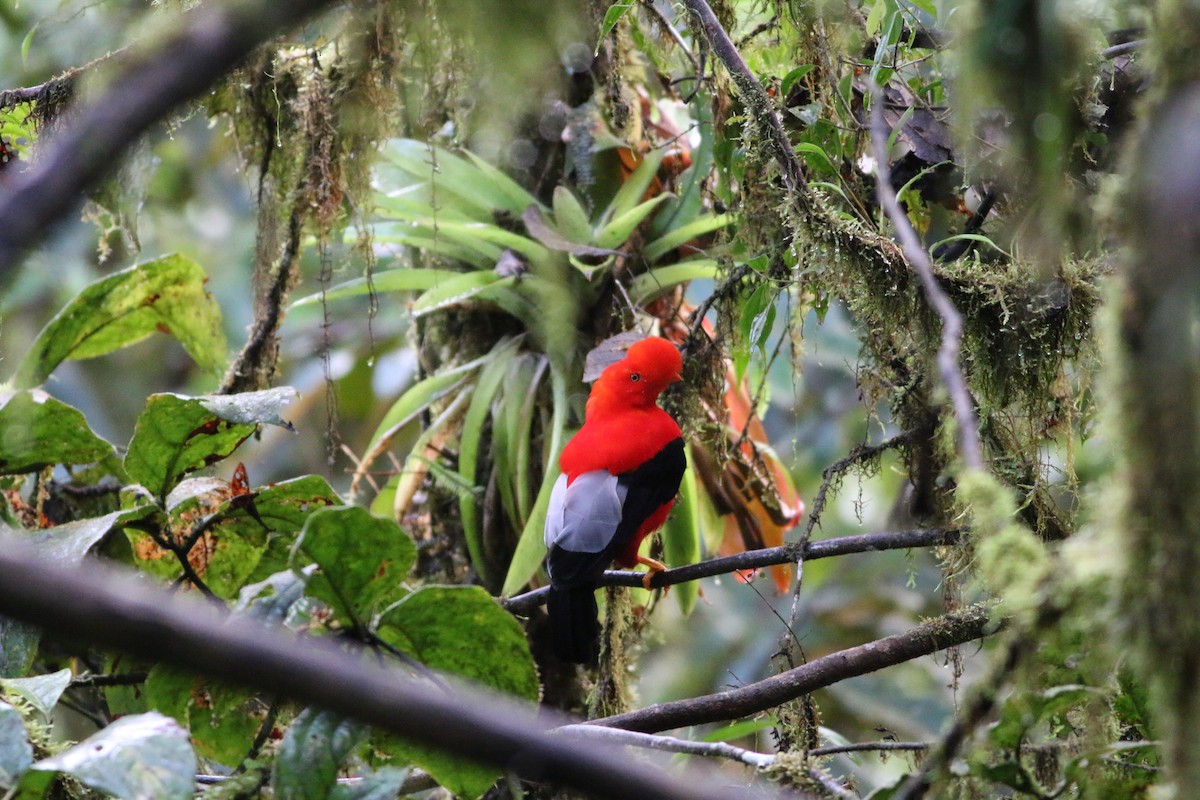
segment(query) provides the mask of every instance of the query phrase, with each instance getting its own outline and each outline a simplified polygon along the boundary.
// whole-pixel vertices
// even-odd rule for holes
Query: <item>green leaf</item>
[[[422,294],[412,306],[412,315],[416,317],[461,304],[476,298],[483,290],[500,286],[512,286],[517,280],[513,277],[504,277],[490,271],[474,271],[461,274],[452,279],[445,280],[437,287]]]
[[[695,474],[690,467],[685,471],[680,488],[680,495],[663,529],[664,560],[669,567],[676,567],[694,563],[700,560],[701,539],[700,516],[697,506],[697,488]],[[699,594],[699,586],[697,581],[689,581],[673,587],[673,592],[684,616],[691,613]]]
[[[145,514],[148,506],[114,512],[101,517],[87,518],[53,527],[33,530],[9,530],[10,534],[37,550],[39,559],[61,566],[75,566],[82,562],[87,553],[120,523]]]
[[[208,680],[179,669],[158,665],[151,670],[144,685],[147,704],[167,715],[189,730],[198,755],[230,767],[235,766],[244,759],[249,747],[265,716],[266,707],[253,692],[242,687]]]
[[[188,800],[192,797],[196,770],[196,760],[187,733],[174,720],[155,712],[122,718],[70,749],[34,764],[33,770],[65,772],[87,786],[126,800]]]
[[[731,224],[734,220],[733,216],[728,214],[718,215],[706,214],[688,224],[674,229],[646,245],[643,250],[643,254],[646,260],[651,263],[655,262],[667,253],[696,238]]]
[[[619,22],[630,10],[636,4],[633,2],[615,2],[606,11],[601,27],[601,31],[594,51],[598,54],[601,46],[605,38],[609,36]]]
[[[382,244],[393,244],[437,254],[453,260],[460,261],[476,269],[492,270],[503,252],[503,248],[476,237],[467,237],[460,234],[443,234],[440,225],[419,224],[415,221],[426,217],[412,217],[411,219],[396,223],[376,223],[372,228],[371,241]]]
[[[643,304],[683,283],[703,279],[714,279],[720,274],[721,268],[719,261],[711,259],[697,259],[651,270],[638,276],[631,282],[629,291],[631,299],[636,303]]]
[[[263,423],[292,428],[279,415],[282,407],[297,397],[297,392],[288,386],[274,389],[224,396],[189,397],[168,393],[152,395],[137,422],[123,465],[131,480],[142,485],[162,501],[183,475],[228,456]]]
[[[402,582],[415,562],[417,551],[412,539],[393,521],[373,516],[360,507],[339,507],[317,511],[309,516],[294,549],[293,568],[298,569],[306,559],[316,564],[320,570],[308,579],[308,594],[329,604],[344,622],[355,624],[367,622],[374,612],[403,593]]]
[[[90,429],[82,413],[76,409],[51,397],[41,389],[34,389],[0,394],[0,474],[18,474],[36,471],[46,466],[57,464],[89,464],[114,455],[113,447]]]
[[[480,446],[485,425],[493,403],[518,345],[519,339],[502,339],[490,352],[476,382],[470,403],[464,417],[460,437],[458,467],[461,478],[472,486],[477,485]],[[466,545],[473,566],[485,586],[492,588],[495,580],[484,552],[478,502],[476,495],[460,495],[459,506]]]
[[[169,255],[106,277],[88,286],[45,327],[17,370],[14,384],[25,389],[41,384],[63,360],[95,357],[138,342],[159,329],[167,330],[176,337],[200,367],[216,374],[224,367],[227,356],[227,344],[223,333],[219,308],[205,288],[206,276],[198,264],[180,255]]]
[[[571,190],[564,186],[560,185],[555,187],[553,195],[553,213],[555,225],[559,232],[569,240],[578,243],[589,243],[592,238],[592,228],[587,212]]]
[[[872,37],[878,34],[881,28],[882,22],[888,6],[887,0],[875,0],[867,17],[865,27],[867,35]]]
[[[15,786],[33,762],[33,748],[27,734],[21,714],[10,704],[0,701],[0,789],[9,789]]]
[[[283,800],[325,800],[332,795],[341,766],[354,748],[365,738],[366,730],[363,725],[343,718],[330,712],[308,708],[299,714],[291,724],[279,747],[279,752],[273,770],[273,785],[277,797]]]
[[[458,201],[484,218],[489,218],[496,211],[506,211],[518,217],[530,202],[514,192],[510,184],[497,180],[494,172],[482,169],[476,165],[445,150],[412,139],[399,139],[389,142],[382,154],[403,171],[420,180],[433,182],[436,191],[452,193]]]
[[[808,163],[826,173],[835,177],[839,174],[830,157],[822,147],[809,142],[799,142],[794,147],[795,151],[805,156]]]
[[[304,596],[305,578],[290,570],[274,573],[259,582],[244,586],[239,593],[238,601],[233,611],[250,619],[258,620],[273,625],[284,625],[293,608]]]
[[[471,373],[483,365],[487,359],[480,358],[450,369],[435,373],[411,386],[401,394],[388,410],[373,434],[364,452],[371,455],[387,439],[393,438],[403,427],[417,422],[419,415],[431,405],[457,389],[468,379]]]
[[[72,676],[71,670],[65,668],[53,673],[23,678],[0,679],[0,688],[10,695],[18,695],[32,705],[48,721],[57,702],[70,683]],[[4,737],[0,733],[0,743]],[[0,776],[0,786],[4,781]],[[4,770],[0,766],[0,773]]]
[[[308,516],[319,509],[342,504],[342,500],[322,476],[309,475],[273,484],[242,495],[228,497],[228,485],[221,481],[224,491],[219,505],[212,511],[213,498],[202,496],[193,497],[169,507],[174,526],[182,528],[205,521],[211,538],[218,540],[232,537],[244,540],[255,546],[264,546],[270,534],[294,534],[299,532]]]
[[[778,718],[773,715],[760,717],[734,722],[714,730],[702,736],[699,741],[707,742],[734,741],[771,728],[779,724]]]
[[[545,210],[545,206],[533,195],[510,177],[472,152],[464,150],[463,154],[483,175],[487,177],[493,186],[508,198],[508,204],[503,208],[515,213],[514,209],[526,209],[532,204]]]
[[[9,677],[18,677],[26,675],[36,655],[41,631],[31,625],[0,615],[0,676]]]
[[[468,679],[487,688],[532,701],[538,698],[539,685],[535,666],[521,625],[481,588],[476,586],[426,586],[399,601],[381,617],[378,632],[382,638],[431,668]]]
[[[598,231],[595,237],[595,241],[598,247],[606,249],[613,249],[626,242],[641,222],[661,204],[671,197],[667,194],[659,194],[653,198],[639,204],[625,212],[616,215]]]
[[[620,188],[601,217],[601,226],[607,225],[610,221],[635,209],[640,203],[655,176],[660,165],[667,152],[665,148],[660,148],[647,154],[639,165]]]
[[[551,384],[554,403],[549,442],[545,452],[544,477],[532,511],[522,531],[501,591],[503,596],[511,596],[520,590],[538,569],[545,556],[543,533],[548,505],[553,486],[560,473],[558,458],[562,448],[569,408],[568,399],[567,380],[562,369],[551,364]]]
[[[485,687],[532,701],[538,697],[538,677],[521,626],[480,587],[425,587],[407,597],[382,616],[378,632],[381,638],[432,668],[466,678]],[[465,797],[477,797],[489,788],[500,774],[495,769],[481,766],[414,744],[398,740],[396,746],[452,793]]]
[[[323,300],[332,300],[365,295],[373,291],[377,293],[394,292],[425,291],[433,288],[443,281],[456,277],[462,273],[448,270],[434,269],[399,268],[376,273],[370,279],[363,277],[351,280],[333,287],[324,292],[307,296],[293,303],[292,308],[319,303]]]
[[[780,88],[780,96],[786,98],[797,80],[805,76],[815,68],[815,64],[805,64],[797,67],[788,72],[781,81]]]

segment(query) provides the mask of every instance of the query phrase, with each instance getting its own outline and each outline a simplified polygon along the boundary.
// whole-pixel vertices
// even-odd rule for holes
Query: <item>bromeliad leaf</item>
[[[351,280],[329,289],[328,291],[307,296],[293,303],[293,308],[319,303],[323,300],[331,300],[386,292],[425,291],[434,288],[443,281],[458,277],[461,273],[448,270],[404,268],[399,268],[374,274],[370,279],[364,277]]]
[[[373,516],[360,507],[339,507],[318,511],[310,515],[293,550],[292,567],[298,571],[307,563],[314,563],[320,569],[308,579],[308,594],[328,604],[342,623],[353,625],[364,623],[377,610],[405,593],[402,582],[415,562],[417,551],[412,539],[393,521]]]
[[[702,279],[715,279],[720,273],[720,263],[713,259],[697,259],[652,270],[635,278],[630,285],[630,296],[636,303],[643,304],[672,289],[679,284]]]
[[[475,163],[459,157],[443,149],[410,139],[397,139],[389,143],[383,151],[384,157],[401,170],[416,179],[433,183],[439,192],[451,194],[460,207],[472,209],[480,218],[489,218],[496,211],[505,211],[518,217],[528,204],[536,201],[524,191],[514,191],[511,179],[504,181],[496,179],[497,170],[484,170]]]
[[[112,445],[93,433],[80,411],[51,397],[40,389],[0,393],[0,473],[18,474],[36,471],[53,464],[85,464],[99,461],[115,455]]]
[[[702,235],[715,231],[732,223],[734,217],[727,215],[704,215],[690,223],[674,229],[646,245],[643,252],[644,256],[648,262],[653,263],[667,253]]]
[[[627,211],[616,215],[597,232],[595,239],[596,244],[602,248],[615,248],[627,241],[640,223],[662,203],[669,199],[670,195],[660,194],[655,197],[637,205]]]
[[[518,280],[514,277],[502,277],[494,272],[475,271],[461,274],[452,279],[444,281],[436,287],[422,294],[413,305],[412,312],[414,316],[420,316],[474,299],[486,290],[513,285]]]
[[[88,286],[47,325],[18,367],[14,381],[17,387],[26,388],[41,384],[63,360],[96,357],[139,342],[157,330],[166,330],[177,338],[192,358],[205,370],[216,374],[224,366],[227,356],[227,344],[223,333],[219,308],[205,288],[206,277],[201,267],[193,261],[180,255],[171,255],[127,269],[102,279]]]
[[[298,393],[289,387],[225,396],[190,397],[168,393],[152,395],[138,420],[123,464],[130,479],[142,485],[161,501],[182,476],[228,456],[263,423],[292,428],[280,415],[282,407],[297,397]]]
[[[553,194],[553,209],[555,224],[560,233],[570,240],[576,242],[590,242],[593,232],[589,217],[583,206],[571,190],[564,186],[560,185],[555,187]]]
[[[678,567],[697,562],[700,558],[702,532],[698,507],[698,488],[695,474],[689,465],[681,482],[679,499],[663,529],[662,537],[665,562],[670,567]],[[696,582],[690,581],[675,587],[674,594],[684,615],[690,614],[699,595],[699,587]]]

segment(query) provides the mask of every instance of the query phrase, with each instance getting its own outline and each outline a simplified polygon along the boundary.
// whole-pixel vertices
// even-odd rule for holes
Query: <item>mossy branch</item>
[[[749,685],[706,696],[658,704],[641,709],[592,721],[588,723],[651,733],[681,727],[736,719],[765,711],[788,701],[849,678],[880,670],[988,635],[994,626],[990,620],[989,605],[979,604],[930,620],[908,631],[834,653]]]
[[[938,529],[913,529],[860,534],[802,544],[798,542],[782,546],[759,549],[657,572],[651,580],[651,588],[661,588],[699,579],[782,564],[813,560],[849,554],[911,548],[950,545],[958,543],[961,531]],[[501,601],[504,608],[514,614],[525,614],[545,602],[550,587],[542,587]],[[601,578],[600,585],[613,586],[642,587],[643,572],[607,570]]]

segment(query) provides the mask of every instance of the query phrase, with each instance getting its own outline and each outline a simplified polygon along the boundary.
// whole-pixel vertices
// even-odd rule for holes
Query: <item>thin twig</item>
[[[845,456],[824,469],[822,473],[822,483],[814,497],[807,524],[798,541],[799,556],[795,559],[796,571],[790,618],[789,630],[796,628],[799,609],[799,602],[803,579],[804,562],[808,559],[807,546],[823,512],[829,490],[848,469],[857,464],[874,458],[909,441],[914,436],[910,430],[876,445],[861,444],[856,446]]]
[[[697,82],[702,79],[702,66],[684,39],[671,23],[658,8],[653,0],[642,0],[642,6],[655,20],[677,45],[691,64],[695,73]]]
[[[775,754],[761,753],[734,746],[725,742],[698,742],[667,736],[644,733],[622,729],[578,724],[557,728],[558,733],[584,739],[590,739],[660,751],[727,759],[758,768],[763,768],[775,762]]]
[[[755,550],[675,568],[656,573],[650,581],[651,588],[660,588],[699,579],[798,561],[797,555],[802,552],[804,561],[858,553],[956,544],[962,531],[939,529],[912,529],[861,534],[811,542],[802,548],[798,543]],[[504,608],[514,614],[526,614],[544,602],[549,593],[549,586],[499,600]],[[599,585],[641,587],[644,573],[635,571],[609,570],[602,575]]]
[[[926,751],[932,746],[927,742],[877,741],[879,742],[861,742],[842,745],[833,745],[815,748],[809,751],[810,755],[817,756],[827,756],[855,752]]]
[[[1101,51],[1100,55],[1101,59],[1110,60],[1137,50],[1144,46],[1148,40],[1144,39],[1137,39],[1108,47]]]
[[[71,679],[69,686],[73,688],[78,687],[104,687],[140,685],[148,678],[148,672],[134,672],[132,673],[100,674],[85,674],[76,676]]]
[[[871,128],[873,152],[876,163],[876,179],[877,191],[882,207],[896,229],[904,255],[911,267],[918,275],[927,300],[942,321],[942,339],[937,355],[939,372],[952,401],[958,423],[960,453],[967,468],[982,470],[984,466],[983,453],[974,405],[959,361],[963,324],[963,318],[938,282],[929,256],[903,210],[891,185],[887,147],[888,129],[882,113],[881,93],[876,87],[872,93]]]
[[[740,718],[761,712],[803,695],[846,679],[892,666],[988,635],[992,629],[988,605],[980,604],[941,616],[900,634],[890,636],[815,659],[805,664],[749,685],[706,696],[664,703],[591,721],[586,723],[646,732],[655,732],[687,726]]]
[[[811,778],[817,781],[830,796],[843,800],[859,800],[858,795],[843,786],[821,769],[816,767],[812,767],[807,771]]]

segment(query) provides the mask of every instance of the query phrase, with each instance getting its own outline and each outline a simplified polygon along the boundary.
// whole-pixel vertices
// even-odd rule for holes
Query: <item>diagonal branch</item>
[[[14,270],[27,250],[38,242],[45,231],[78,203],[82,192],[106,176],[119,162],[119,157],[139,136],[178,105],[201,94],[220,76],[235,66],[261,42],[294,25],[328,4],[331,0],[247,0],[243,2],[208,3],[196,10],[183,14],[178,31],[145,57],[128,56],[104,93],[80,110],[58,135],[49,140],[33,168],[15,178],[0,199],[0,278]]]
[[[961,457],[968,468],[983,470],[984,464],[978,423],[973,402],[959,360],[964,319],[938,282],[929,256],[900,205],[890,180],[887,146],[887,126],[883,117],[881,93],[875,88],[872,99],[871,126],[873,153],[876,163],[876,183],[880,203],[896,229],[905,258],[918,276],[929,304],[942,320],[942,341],[937,353],[937,361],[940,374],[952,401],[958,423]]]
[[[802,556],[805,561],[857,553],[957,544],[962,532],[956,530],[934,529],[911,529],[853,535],[803,544],[799,543],[755,550],[696,563],[655,573],[650,583],[651,588],[660,588],[709,577],[798,561]],[[503,608],[514,614],[526,614],[546,601],[550,587],[542,587],[501,601]],[[600,585],[638,587],[643,586],[644,572],[609,570],[603,574]]]
[[[802,169],[780,120],[773,108],[771,100],[738,51],[736,46],[722,26],[706,0],[684,0],[684,4],[695,17],[715,55],[726,67],[737,86],[740,95],[751,114],[773,156],[782,169],[785,186],[789,193],[798,198],[800,193],[807,185]]]
[[[50,566],[33,551],[8,538],[0,545],[0,614],[29,622],[63,638],[166,663],[234,683],[268,690],[276,695],[319,706],[447,752],[510,770],[526,779],[560,784],[596,797],[626,798],[634,785],[644,796],[675,800],[722,800],[732,795],[715,773],[693,771],[686,782],[658,768],[631,761],[624,752],[593,743],[571,742],[546,730],[570,719],[445,679],[456,688],[451,692],[380,666],[330,641],[292,636],[281,630],[227,615],[206,604],[169,594],[95,561],[84,570]],[[785,797],[780,792],[759,788],[737,790],[738,797]]]
[[[996,627],[989,622],[989,605],[977,604],[926,622],[904,633],[890,636],[825,656],[753,684],[702,697],[664,703],[595,720],[588,723],[645,732],[655,732],[687,726],[736,719],[761,712],[803,695],[851,677],[862,675],[917,658],[988,635]]]

